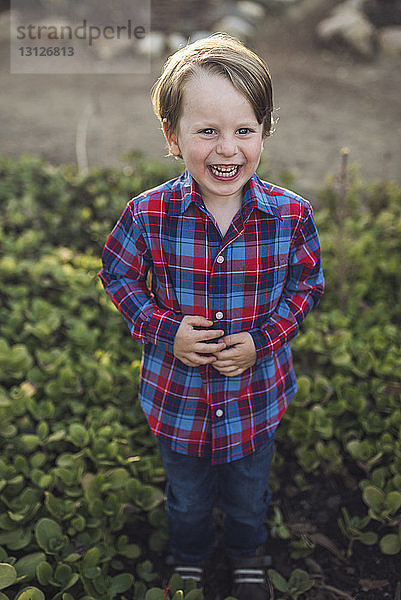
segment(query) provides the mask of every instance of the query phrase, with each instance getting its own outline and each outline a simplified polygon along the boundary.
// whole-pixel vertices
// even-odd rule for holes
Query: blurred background
[[[297,190],[304,194],[311,194],[332,174],[338,171],[340,149],[345,146],[350,149],[350,163],[358,164],[365,181],[391,179],[401,183],[400,139],[401,135],[401,2],[393,0],[349,0],[345,2],[330,0],[151,0],[151,28],[139,51],[150,58],[150,73],[125,75],[109,74],[10,74],[9,2],[0,2],[1,135],[0,154],[16,157],[24,153],[39,155],[54,164],[67,163],[78,164],[83,171],[89,166],[123,166],[123,153],[136,149],[150,157],[169,161],[158,121],[153,114],[149,98],[150,89],[168,55],[185,42],[215,31],[226,31],[237,36],[263,57],[270,67],[275,93],[276,131],[265,145],[264,159],[273,175],[287,170],[294,175]],[[126,60],[131,49],[121,50]]]

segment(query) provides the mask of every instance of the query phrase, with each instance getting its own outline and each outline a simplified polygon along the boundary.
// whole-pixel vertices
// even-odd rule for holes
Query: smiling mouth
[[[209,165],[209,168],[213,175],[219,178],[226,178],[228,179],[236,176],[240,169],[241,165]]]

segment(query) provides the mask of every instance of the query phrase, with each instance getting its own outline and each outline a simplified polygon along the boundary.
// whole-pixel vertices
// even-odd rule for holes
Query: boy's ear
[[[181,153],[179,148],[177,135],[176,133],[171,131],[166,120],[163,120],[163,123],[162,123],[164,135],[166,139],[169,146],[170,152],[175,156],[179,156]]]

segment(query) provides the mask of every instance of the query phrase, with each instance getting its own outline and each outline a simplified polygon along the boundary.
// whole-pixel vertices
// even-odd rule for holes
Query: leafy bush
[[[129,338],[124,322],[108,300],[96,276],[101,248],[107,235],[130,197],[175,175],[175,167],[164,167],[132,154],[125,170],[99,169],[82,178],[70,167],[56,168],[31,157],[0,160],[0,278],[2,285],[0,292],[0,564],[1,598],[53,598],[91,600],[161,598],[160,554],[165,549],[168,537],[161,488],[164,476],[155,443],[137,401],[140,347]],[[366,512],[353,516],[345,505],[339,516],[339,529],[348,540],[349,554],[357,543],[378,544],[381,551],[390,555],[401,551],[401,406],[401,354],[399,341],[401,293],[401,190],[391,183],[365,188],[355,180],[345,196],[333,185],[323,190],[316,216],[321,237],[327,289],[319,309],[309,316],[293,346],[300,388],[277,433],[280,451],[276,457],[272,483],[278,491],[284,457],[296,457],[295,494],[303,491],[310,476],[320,474],[342,478],[347,486],[358,486]],[[289,540],[295,556],[305,556],[311,549],[300,546],[277,506],[272,521],[272,534]],[[187,589],[175,580],[170,585],[171,598],[201,598],[201,590]],[[292,577],[285,593],[298,593]],[[279,590],[288,583],[275,574],[275,581]]]
[[[12,254],[36,256],[43,253],[44,248],[66,246],[71,249],[82,251],[92,250],[97,255],[104,242],[107,235],[129,199],[143,191],[175,176],[178,172],[177,162],[163,164],[145,159],[138,153],[133,152],[126,155],[127,165],[121,170],[104,168],[92,169],[87,177],[81,177],[73,166],[55,167],[37,158],[26,156],[19,160],[0,158],[0,202],[2,209],[3,242]]]

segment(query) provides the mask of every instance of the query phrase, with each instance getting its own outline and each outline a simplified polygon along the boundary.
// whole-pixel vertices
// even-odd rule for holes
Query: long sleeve
[[[312,308],[319,302],[324,290],[324,282],[320,256],[319,238],[311,209],[307,209],[305,218],[295,235],[289,255],[287,280],[282,294],[274,310],[267,321],[259,328],[255,328],[249,331],[254,341],[258,360],[277,351],[297,335],[300,325]]]
[[[145,235],[140,225],[134,216],[131,203],[129,203],[110,235],[104,248],[102,256],[103,267],[99,275],[108,296],[127,322],[132,336],[143,343],[150,343],[163,347],[172,354],[175,336],[183,316],[163,307],[159,307],[154,296],[150,291],[147,285],[147,275],[152,266],[151,256],[145,240]]]

